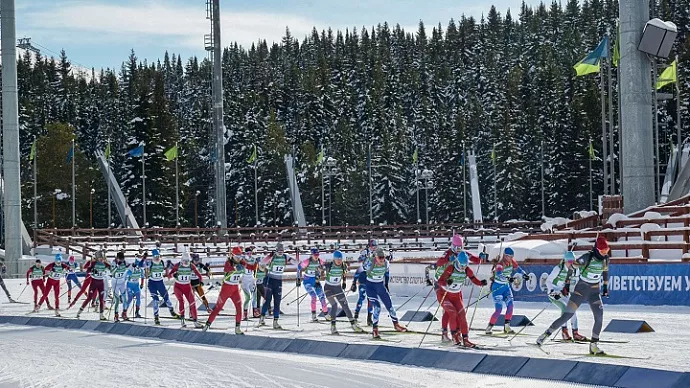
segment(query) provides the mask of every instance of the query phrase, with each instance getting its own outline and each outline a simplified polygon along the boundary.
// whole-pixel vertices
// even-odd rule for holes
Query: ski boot
[[[107,319],[103,312],[101,312],[99,316],[99,319],[102,321],[106,321]]]
[[[407,332],[407,328],[403,326],[396,321],[397,322],[393,322],[394,329],[398,332]]]
[[[325,314],[325,317],[324,317],[327,322],[335,322],[335,319],[329,314]]]
[[[458,346],[462,346],[463,344],[461,333],[458,331],[453,332],[455,333],[451,333],[453,343]]]
[[[236,324],[235,329],[235,334],[238,335],[244,335],[244,331],[243,333],[239,324]]]
[[[47,309],[51,311],[55,309],[49,304],[47,304]]]
[[[330,333],[333,335],[339,335],[339,331],[338,333],[335,322],[332,322],[331,326],[330,324]]]
[[[54,312],[56,317],[61,317],[61,315],[59,309],[56,308]]]
[[[184,317],[179,315],[180,314],[175,313],[173,309],[171,307],[169,310],[172,318],[179,319],[184,319]]]
[[[485,331],[485,334],[490,335],[494,334],[493,333],[493,329],[494,325],[490,323],[489,323]]]
[[[9,295],[8,298],[8,299],[10,303],[20,303],[10,297]]]
[[[441,339],[442,343],[450,343],[451,341],[451,337],[450,339],[448,331],[449,330],[446,329],[442,330]]]
[[[357,324],[356,320],[353,319],[350,323],[352,328],[355,333],[362,333],[363,331],[363,329]]]
[[[207,321],[203,326],[202,331],[205,332],[209,329],[211,324]]]
[[[373,326],[373,322],[372,313],[368,313],[367,316],[367,326]]]
[[[156,325],[160,325],[160,320],[158,315],[154,315],[154,324]]]
[[[140,316],[140,311],[139,307],[136,307],[135,314],[135,318],[142,318],[141,314]]]
[[[355,321],[358,321],[359,317],[359,312],[355,312],[354,315],[354,317],[353,317]]]
[[[594,341],[590,343],[589,346],[589,353],[592,355],[605,355],[606,353],[602,350],[600,349],[598,345],[598,341],[591,340]]]
[[[213,310],[207,305],[206,308],[207,313],[210,314],[211,314]]]
[[[197,322],[199,321],[195,319],[193,320],[194,328],[199,329],[204,327],[204,325],[199,322]]]
[[[262,315],[260,315],[260,310],[257,308],[253,308],[253,318],[258,318]]]
[[[577,329],[573,329],[573,340],[576,341],[588,341],[588,339],[584,336],[580,334],[579,333]]]
[[[551,334],[550,332],[546,331],[539,336],[536,342],[536,343],[538,346],[542,346],[544,342]]]
[[[39,306],[37,305],[36,304],[32,312],[34,313],[39,312]]]
[[[562,339],[565,341],[572,341],[573,339],[570,335],[567,327],[563,327],[562,330]],[[576,332],[575,330],[574,332]]]
[[[283,329],[282,328],[279,324],[277,319],[274,318],[273,323],[273,329],[279,330]]]
[[[311,316],[311,322],[318,322],[318,318],[317,317],[316,312],[312,311]]]
[[[515,331],[513,331],[510,325],[510,321],[506,320],[504,324],[504,328],[503,333],[506,334],[515,334]]]
[[[116,313],[114,315],[114,322],[120,322],[119,315],[120,314]]]
[[[462,342],[461,346],[465,347],[466,348],[477,348],[477,345],[473,343],[470,341],[469,340],[467,336],[463,336],[462,338]]]
[[[185,319],[183,315],[181,315],[177,318],[180,320],[181,326],[182,328],[186,328],[187,327]]]
[[[379,332],[378,327],[374,327],[372,330],[372,338],[375,339],[379,339],[381,338]]]
[[[79,310],[76,316],[76,319],[79,319],[80,318],[80,314],[83,312],[83,308],[79,308]]]
[[[243,312],[243,317],[242,321],[243,320],[247,321],[249,319],[248,316],[248,309],[244,309]]]
[[[259,320],[258,326],[266,326],[265,321],[265,317],[262,315],[260,315]]]
[[[121,316],[123,321],[129,321],[129,317],[127,316],[127,312],[126,310],[124,311],[123,312]]]

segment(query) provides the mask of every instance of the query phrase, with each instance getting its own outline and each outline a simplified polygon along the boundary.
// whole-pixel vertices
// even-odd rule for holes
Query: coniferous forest
[[[603,193],[599,74],[576,77],[573,65],[594,49],[608,30],[615,40],[619,2],[611,0],[564,0],[507,11],[489,7],[480,19],[449,14],[447,24],[429,25],[420,22],[417,31],[405,31],[393,22],[339,31],[313,31],[308,37],[293,36],[288,29],[280,42],[257,41],[252,47],[227,46],[223,53],[224,107],[228,224],[254,227],[254,164],[247,163],[256,144],[259,215],[263,225],[291,225],[291,204],[283,155],[293,153],[307,222],[322,224],[320,152],[336,161],[330,186],[326,177],[325,194],[333,225],[369,224],[368,149],[371,153],[374,222],[378,223],[415,223],[417,219],[414,157],[415,149],[419,168],[433,171],[433,189],[419,191],[422,207],[428,193],[430,222],[462,222],[465,215],[472,220],[471,202],[463,200],[463,145],[476,154],[484,219],[539,219],[541,215],[541,169],[543,160],[546,216],[571,216],[573,211],[589,209],[589,142],[591,138],[597,155],[592,162],[595,195]],[[175,187],[174,162],[167,161],[162,153],[179,143],[181,226],[213,226],[213,161],[211,95],[211,63],[205,58],[184,58],[166,52],[159,61],[141,61],[134,52],[116,69],[96,69],[84,76],[73,70],[67,53],[54,59],[26,52],[18,61],[20,148],[22,156],[23,218],[28,228],[33,224],[33,164],[29,157],[36,136],[39,227],[71,227],[71,201],[55,192],[71,193],[71,166],[66,159],[74,135],[76,144],[77,226],[107,227],[107,188],[93,155],[96,150],[104,151],[110,138],[112,168],[140,224],[142,216],[140,159],[127,157],[126,152],[143,143],[146,154],[147,220],[151,226],[175,226]],[[690,0],[656,0],[651,15],[676,23],[680,32],[671,55],[679,54],[682,123],[689,123],[690,71]],[[659,103],[661,161],[666,162],[675,128],[676,106],[673,100]],[[618,128],[617,108],[612,126]]]

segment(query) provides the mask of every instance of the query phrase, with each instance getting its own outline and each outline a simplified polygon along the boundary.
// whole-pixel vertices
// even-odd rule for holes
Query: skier
[[[466,278],[476,285],[483,286],[487,284],[486,279],[481,280],[477,279],[469,266],[469,257],[466,252],[460,251],[459,253],[451,257],[451,262],[446,266],[438,280],[439,287],[437,291],[437,295],[447,317],[450,328],[452,338],[455,344],[470,348],[477,346],[468,340],[469,329],[466,317],[466,310],[463,302],[462,289],[465,283]]]
[[[336,327],[336,320],[338,313],[338,304],[340,304],[348,319],[353,330],[358,333],[363,332],[362,328],[358,325],[351,311],[347,300],[344,294],[344,290],[346,290],[346,277],[348,269],[347,265],[343,261],[343,255],[341,251],[337,250],[333,252],[333,260],[329,262],[325,265],[326,277],[324,290],[329,302],[331,306],[327,317],[331,322],[331,334],[338,334]]]
[[[224,266],[224,279],[220,292],[213,310],[203,328],[203,332],[207,330],[221,311],[229,298],[232,301],[236,310],[235,319],[235,334],[240,335],[244,334],[240,328],[242,317],[240,287],[241,280],[244,275],[244,261],[241,256],[242,252],[241,247],[234,247]]]
[[[525,273],[514,258],[514,250],[509,247],[504,249],[502,260],[496,261],[493,271],[491,290],[492,296],[495,306],[495,310],[485,331],[486,335],[491,335],[495,324],[502,311],[504,303],[506,307],[504,327],[503,333],[507,334],[515,334],[510,325],[510,321],[513,314],[513,296],[511,286],[515,279],[513,271],[522,274],[523,280],[529,280],[529,275]]]
[[[197,277],[196,273],[193,272],[191,276],[191,287],[197,294],[201,299],[208,313],[212,311],[209,304],[204,292],[203,283],[201,278]],[[210,280],[211,274],[210,265],[202,263],[200,256],[196,253],[191,253],[192,262],[200,272],[204,272]]]
[[[106,320],[104,313],[103,315],[105,302],[104,301],[105,294],[104,285],[104,280],[106,275],[106,271],[111,267],[109,263],[106,263],[105,252],[101,250],[94,253],[95,262],[89,266],[88,270],[91,276],[91,280],[88,293],[88,296],[81,306],[76,316],[77,320],[78,319],[86,306],[93,300],[97,299],[99,300],[100,320]]]
[[[37,259],[34,265],[27,270],[26,275],[26,283],[29,284],[29,277],[31,277],[31,285],[33,289],[34,295],[34,312],[38,311],[38,299],[39,301],[38,291],[40,290],[41,294],[40,299],[42,299],[46,295],[44,279],[46,275],[45,274],[45,268],[42,264],[40,259]],[[52,307],[46,298],[46,302],[49,310],[52,310]]]
[[[283,244],[279,242],[276,246],[275,252],[266,256],[261,263],[266,266],[268,270],[268,274],[264,280],[266,298],[261,310],[259,326],[265,326],[265,317],[271,305],[272,300],[274,301],[273,312],[274,319],[273,324],[273,329],[282,329],[278,322],[280,315],[280,307],[282,296],[282,280],[285,267],[289,264],[298,264],[297,260],[285,254]]]
[[[377,246],[377,241],[372,239],[369,243],[368,247],[361,251],[358,260],[360,264],[354,275],[352,284],[350,290],[352,292],[358,291],[358,300],[355,309],[354,318],[358,321],[359,313],[364,301],[367,300],[367,326],[372,326],[372,307],[370,302],[367,297],[366,290],[366,282],[367,274],[364,268],[364,263],[368,260],[373,258],[374,252]]]
[[[79,269],[79,264],[75,260],[74,256],[70,256],[67,264],[69,268],[66,278],[66,282],[68,289],[67,293],[68,295],[68,305],[72,300],[72,282],[80,289],[83,287],[79,280],[76,273]]]
[[[112,271],[112,286],[114,302],[114,322],[119,322],[119,313],[120,303],[122,303],[123,310],[122,315],[123,320],[128,320],[127,313],[127,308],[128,304],[127,299],[127,283],[126,274],[128,270],[125,259],[124,252],[121,251],[117,253],[114,267]]]
[[[389,313],[396,331],[403,332],[408,331],[405,327],[399,324],[398,319],[389,294],[384,284],[386,275],[389,271],[389,262],[386,258],[384,250],[380,247],[375,250],[375,258],[367,260],[364,265],[367,274],[366,287],[366,293],[368,298],[372,305],[373,311],[372,315],[373,323],[373,328],[372,332],[373,338],[380,338],[378,330],[379,317],[381,309],[381,303],[383,303]]]
[[[600,296],[608,296],[608,279],[609,255],[610,250],[607,240],[603,237],[598,237],[592,250],[579,257],[573,262],[573,266],[580,269],[579,279],[573,291],[564,313],[557,319],[550,326],[537,340],[537,344],[541,345],[552,333],[572,318],[581,304],[586,301],[589,305],[594,317],[594,322],[589,352],[594,355],[605,355],[604,351],[599,348],[598,343],[603,321],[603,304]],[[572,273],[572,269],[566,277],[564,289],[569,289]],[[600,291],[600,283],[603,279],[603,284]]]
[[[243,316],[245,320],[248,320],[248,309],[252,301],[252,297],[256,291],[256,282],[254,277],[254,273],[258,267],[258,266],[251,256],[252,253],[251,248],[247,247],[244,252],[243,261],[244,273],[241,282],[243,294]],[[240,249],[241,252],[241,248],[235,247]]]
[[[147,270],[146,277],[148,280],[148,289],[151,295],[153,302],[154,318],[154,322],[156,325],[160,325],[159,314],[159,301],[162,299],[170,311],[170,315],[174,318],[179,318],[179,315],[175,313],[169,298],[169,295],[164,283],[164,279],[167,275],[164,263],[161,258],[159,249],[155,248],[151,250],[153,258],[149,267]]]
[[[186,328],[185,317],[185,298],[189,305],[190,315],[196,328],[201,328],[204,326],[197,321],[197,312],[195,298],[191,286],[191,276],[194,272],[198,278],[202,277],[195,265],[191,263],[189,252],[184,252],[181,261],[173,266],[171,270],[168,274],[168,278],[175,277],[174,294],[177,298],[179,307],[179,317],[181,321],[181,326]]]
[[[46,282],[45,291],[42,298],[33,312],[38,312],[43,303],[48,301],[48,296],[52,288],[54,293],[55,303],[55,316],[60,317],[59,308],[60,281],[68,269],[68,266],[62,262],[62,255],[59,253],[55,255],[55,259],[53,263],[48,264],[45,268],[48,278]]]
[[[125,299],[125,303],[123,317],[124,320],[129,320],[126,314],[132,301],[136,298],[135,313],[135,318],[141,318],[140,312],[141,298],[141,290],[144,286],[144,270],[142,267],[145,263],[142,261],[136,260],[125,273],[125,278],[127,286],[127,298]]]
[[[6,273],[7,269],[5,263],[4,265],[4,260],[0,260],[0,285],[6,294],[7,297],[10,303],[17,303],[11,296],[8,290],[7,289],[3,279],[2,276]]]
[[[326,300],[320,280],[323,269],[324,261],[320,258],[320,254],[318,248],[311,248],[310,252],[311,256],[300,263],[299,262],[296,283],[297,287],[303,284],[306,292],[311,296],[311,318],[312,322],[318,322],[316,311],[317,297],[321,304],[321,310],[325,315],[328,311]]]
[[[577,268],[573,267],[575,257],[572,251],[565,252],[563,260],[557,265],[553,269],[547,278],[546,283],[549,299],[554,305],[560,309],[561,314],[565,313],[570,297],[570,284],[566,287],[565,281],[568,276],[568,272],[571,271],[571,279],[579,276]],[[577,314],[575,311],[570,321],[572,328],[573,336],[571,337],[568,330],[567,322],[562,325],[562,339],[566,341],[586,341],[586,337],[578,333],[578,325]]]
[[[255,272],[256,280],[256,289],[254,299],[254,305],[253,318],[259,318],[261,314],[260,315],[260,311],[262,304],[262,298],[265,302],[266,297],[264,284],[267,272],[266,266],[260,262],[260,258],[256,258],[255,261],[257,265],[257,269]]]
[[[81,270],[86,274],[83,282],[80,289],[74,299],[69,303],[68,310],[73,307],[82,295],[88,292],[92,279],[90,273],[90,268],[95,262],[95,260],[89,260],[88,257]]]

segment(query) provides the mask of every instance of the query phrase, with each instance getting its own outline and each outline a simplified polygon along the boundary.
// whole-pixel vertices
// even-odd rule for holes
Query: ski
[[[28,305],[31,303],[27,302],[22,302],[14,300],[10,300],[10,303],[13,304],[21,304]]]
[[[499,338],[504,339],[511,338],[516,335],[519,336],[535,336],[532,334],[521,333],[513,334],[505,334],[501,333],[493,334],[488,334],[484,333],[478,335],[488,337]]]
[[[457,349],[464,350],[485,351],[517,351],[514,349],[509,348],[511,347],[490,346],[482,345],[476,345],[473,347],[466,347],[462,345],[457,345],[453,344]]]
[[[537,348],[541,351],[547,355],[550,355],[550,352],[549,352],[544,349],[543,349],[542,345],[537,344],[532,342],[526,342],[526,344],[532,347],[536,347]]]
[[[598,357],[605,358],[624,359],[647,360],[652,359],[649,356],[645,357],[627,356],[611,354],[605,354],[573,353],[564,353],[564,355],[571,356],[587,357],[591,357],[598,358]]]
[[[378,341],[394,343],[399,343],[402,341],[400,340],[395,340],[383,338],[375,338],[371,337],[373,338],[369,338],[369,340],[374,341]]]
[[[587,339],[586,341],[576,341],[559,339],[555,339],[551,341],[553,342],[562,343],[572,343],[583,344],[587,344],[591,343],[591,340]],[[624,344],[629,343],[629,341],[621,340],[600,340],[597,342],[603,343],[620,344]]]

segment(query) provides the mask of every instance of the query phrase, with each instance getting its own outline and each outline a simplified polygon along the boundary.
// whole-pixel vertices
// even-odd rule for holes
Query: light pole
[[[433,177],[433,171],[425,169],[421,172],[420,179],[424,182],[425,198],[425,213],[426,223],[428,227],[429,221],[429,216],[428,193],[428,189],[433,187],[433,183],[431,180]]]
[[[90,211],[90,228],[93,229],[93,206],[92,197],[95,192],[95,189],[91,188],[89,195]]]
[[[198,227],[198,196],[200,193],[200,191],[196,191],[195,193],[194,200],[194,211],[195,227],[199,228]]]
[[[336,167],[337,169],[337,161],[331,157],[327,157],[324,163],[324,167],[322,171],[322,194],[324,189],[323,186],[323,176],[328,176],[329,192],[329,202],[328,225],[332,227],[332,177],[337,174]],[[325,219],[323,219],[321,223],[325,223]],[[324,201],[322,196],[322,207]]]

